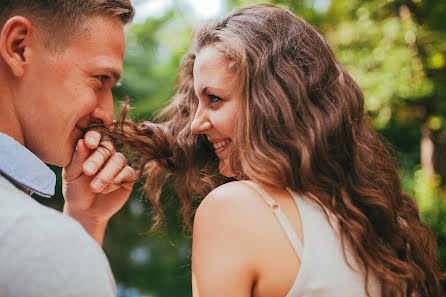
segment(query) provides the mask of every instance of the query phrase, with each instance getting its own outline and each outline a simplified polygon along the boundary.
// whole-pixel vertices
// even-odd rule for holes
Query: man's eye
[[[110,79],[110,77],[106,75],[98,75],[95,77],[103,83],[109,79]]]
[[[217,102],[223,100],[219,97],[214,95],[208,94],[209,102],[212,103]]]

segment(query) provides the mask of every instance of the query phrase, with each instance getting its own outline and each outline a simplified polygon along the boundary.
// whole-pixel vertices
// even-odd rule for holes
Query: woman
[[[402,191],[397,170],[387,149],[369,123],[361,90],[341,65],[324,39],[308,24],[288,11],[271,5],[255,5],[235,10],[222,20],[208,24],[196,33],[192,46],[181,65],[177,93],[157,124],[151,123],[134,124],[121,118],[110,135],[140,154],[147,177],[145,190],[161,216],[159,196],[163,183],[170,178],[184,205],[185,222],[190,222],[193,199],[205,196],[195,214],[193,232],[192,267],[194,297],[231,296],[374,296],[440,296],[439,278],[440,274],[435,257],[435,246],[431,232],[420,219],[416,201]]]

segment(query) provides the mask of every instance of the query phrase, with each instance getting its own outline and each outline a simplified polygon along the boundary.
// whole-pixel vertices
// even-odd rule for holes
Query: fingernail
[[[99,192],[100,191],[101,191],[104,186],[104,185],[100,180],[96,180],[93,184],[92,186],[94,189],[95,190]]]
[[[95,164],[91,162],[88,162],[88,163],[84,165],[84,169],[89,173],[93,174],[95,172],[96,168]]]
[[[86,138],[88,139],[87,140],[91,143],[92,143],[96,142],[96,138],[91,136]]]

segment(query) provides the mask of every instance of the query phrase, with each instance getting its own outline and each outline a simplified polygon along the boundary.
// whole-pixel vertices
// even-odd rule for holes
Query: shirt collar
[[[54,193],[56,177],[53,171],[33,153],[14,139],[6,134],[0,133],[0,173],[22,188],[24,188],[24,191],[30,193],[35,193],[44,197],[51,197]]]

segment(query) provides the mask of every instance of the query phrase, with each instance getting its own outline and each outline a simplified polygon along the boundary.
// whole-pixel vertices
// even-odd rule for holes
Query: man
[[[116,296],[115,282],[107,260],[100,246],[108,219],[122,207],[128,198],[133,184],[134,173],[121,154],[115,153],[113,145],[108,141],[101,141],[99,133],[90,130],[82,139],[83,130],[93,123],[111,124],[113,119],[113,102],[111,87],[119,81],[125,47],[123,26],[132,20],[134,10],[129,0],[3,0],[0,9],[0,240],[0,297],[65,296]],[[49,197],[54,193],[55,176],[43,162],[63,167],[64,215],[41,205],[28,196],[33,193]]]

